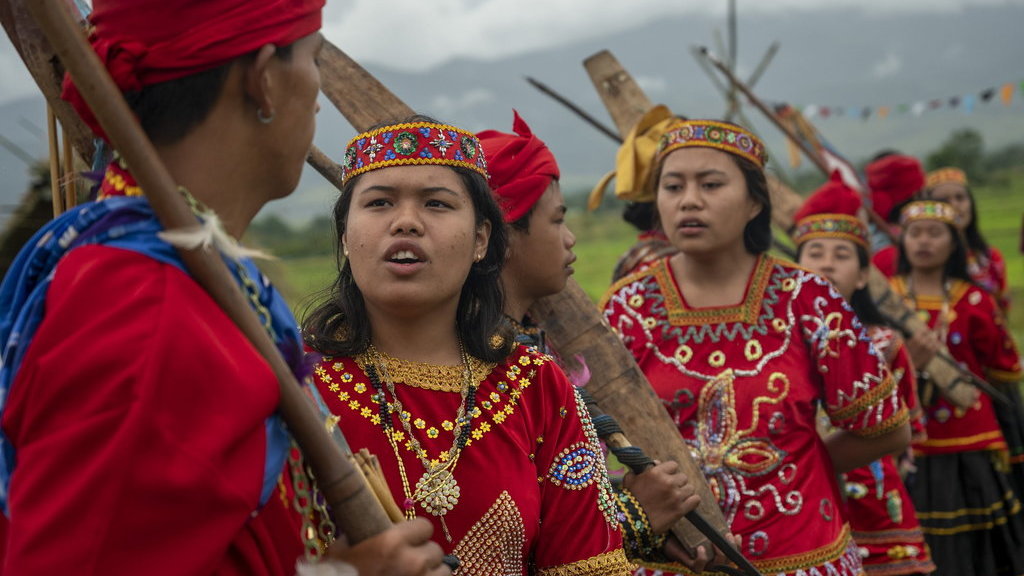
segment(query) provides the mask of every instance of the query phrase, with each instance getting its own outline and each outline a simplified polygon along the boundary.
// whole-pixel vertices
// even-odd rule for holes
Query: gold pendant
[[[442,516],[455,507],[462,492],[448,466],[437,469],[429,470],[420,478],[415,487],[414,499],[418,501],[427,512],[435,516]]]

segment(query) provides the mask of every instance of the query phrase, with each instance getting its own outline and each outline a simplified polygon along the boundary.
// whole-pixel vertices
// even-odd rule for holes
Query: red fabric
[[[115,0],[94,0],[90,21],[94,29],[90,37],[91,44],[122,92],[138,91],[145,86],[188,76],[213,68],[268,44],[285,46],[320,29],[323,0]],[[69,101],[96,134],[103,136],[102,130],[70,77],[65,75],[62,98]]]
[[[943,317],[944,302],[942,297],[918,296],[914,302],[917,310],[927,313],[927,321],[930,328],[946,333],[946,343],[953,358],[977,376],[986,380],[1015,381],[1020,378],[1021,368],[1018,353],[992,297],[979,287],[962,280],[953,280],[949,292],[948,303],[949,313]],[[1007,444],[997,421],[990,396],[982,394],[977,405],[966,411],[956,408],[940,395],[932,405],[925,407],[928,439],[914,445],[915,451],[926,455],[985,450],[1007,451]],[[895,292],[903,297],[908,295],[908,286],[903,276],[890,279]]]
[[[878,250],[872,257],[872,262],[886,277],[890,278],[896,275],[898,266],[899,251],[899,247],[895,245],[888,245]]]
[[[534,206],[553,180],[557,180],[560,176],[558,165],[553,155],[543,141],[536,137],[523,119],[514,110],[513,135],[489,129],[478,134],[487,162],[490,186],[495,193],[503,212],[505,222],[514,222],[523,216]]]
[[[823,214],[842,214],[855,217],[862,204],[859,194],[844,183],[840,172],[837,170],[832,172],[828,181],[808,197],[794,215],[794,222],[799,222],[809,216]]]
[[[457,505],[443,517],[453,539],[448,541],[438,517],[428,514],[418,503],[415,512],[435,524],[434,539],[447,553],[456,553],[463,563],[459,573],[470,575],[546,573],[559,574],[626,574],[626,561],[601,449],[588,416],[562,370],[548,357],[520,345],[503,364],[497,365],[479,385],[471,435],[452,473],[462,490]],[[395,452],[381,426],[380,405],[369,377],[352,357],[325,357],[315,368],[315,383],[329,410],[340,419],[338,424],[352,449],[366,448],[377,456],[396,502],[401,506],[406,499]],[[429,459],[440,462],[453,443],[453,422],[461,402],[460,393],[426,389],[413,383],[395,382],[395,389],[411,423],[410,428]],[[411,490],[425,471],[396,415],[392,414],[398,449]],[[556,464],[572,467],[567,474],[579,483],[560,482],[551,473]],[[588,566],[587,559],[605,558],[604,572]]]
[[[894,207],[910,199],[923,187],[925,180],[925,173],[920,162],[914,157],[896,154],[887,156],[868,164],[865,169],[874,209],[883,218],[888,219],[890,213]]]
[[[994,247],[989,247],[988,254],[979,256],[977,252],[970,250],[968,254],[967,270],[973,281],[992,295],[995,299],[1001,311],[1008,316],[1010,305],[1010,291],[1008,285],[1005,261],[1000,251]]]
[[[844,301],[824,279],[770,256],[761,256],[751,274],[743,301],[735,306],[692,308],[686,301],[667,258],[616,283],[602,301],[603,315],[632,354],[695,454],[733,532],[742,537],[749,558],[765,575],[824,573],[846,576],[860,575],[860,563],[841,512],[841,498],[831,460],[815,426],[820,405],[834,426],[865,437],[884,433],[905,422],[907,415],[891,377]],[[682,573],[678,566],[644,563],[650,568]]]
[[[895,459],[886,455],[874,464],[853,470],[844,475],[845,509],[857,545],[868,554],[863,560],[866,573],[870,576],[891,576],[907,574],[928,574],[935,571],[911,498],[899,474]],[[921,410],[917,401],[916,381],[909,357],[899,337],[890,327],[868,326],[868,333],[876,350],[886,359],[891,373],[896,380],[900,396],[908,407],[912,423],[920,426]]]
[[[128,250],[88,245],[74,250],[58,265],[47,301],[46,315],[28,350],[11,392],[1,425],[17,451],[18,464],[10,485],[10,520],[6,554],[0,561],[0,574],[162,575],[205,574],[290,575],[302,550],[297,516],[276,493],[255,516],[264,476],[266,418],[275,410],[279,392],[272,371],[231,322],[195,282],[178,269]]]

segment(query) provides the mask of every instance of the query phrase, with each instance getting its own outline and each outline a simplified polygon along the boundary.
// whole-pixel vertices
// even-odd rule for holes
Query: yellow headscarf
[[[592,211],[600,205],[607,187],[612,178],[616,179],[615,193],[618,198],[633,202],[654,202],[653,191],[645,189],[651,171],[654,165],[661,137],[675,125],[683,120],[674,116],[666,106],[658,105],[646,112],[625,138],[617,153],[615,170],[605,175],[589,195],[588,209]]]

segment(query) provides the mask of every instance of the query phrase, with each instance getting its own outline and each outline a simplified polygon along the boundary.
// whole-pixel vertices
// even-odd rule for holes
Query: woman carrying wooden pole
[[[192,207],[195,230],[162,232],[156,201],[140,197],[141,187],[125,161],[112,163],[102,181],[100,200],[73,209],[46,227],[24,252],[0,289],[0,335],[3,339],[0,491],[7,537],[1,572],[13,574],[293,574],[297,558],[322,556],[351,564],[324,564],[335,573],[386,574],[447,574],[440,548],[428,541],[432,529],[425,521],[405,523],[348,548],[342,541],[329,546],[336,527],[313,489],[309,471],[288,435],[304,423],[292,419],[286,429],[276,408],[285,397],[271,368],[237,327],[184,269],[198,261],[188,249],[177,252],[167,239],[215,249],[213,259],[223,258],[262,325],[298,379],[303,375],[301,342],[288,308],[235,241],[264,203],[292,192],[311,143],[315,121],[322,0],[241,2],[230,0],[197,3],[96,0],[91,41],[119,88],[126,93],[155,148],[153,159],[138,151],[152,148],[109,114],[118,107],[94,96],[109,78],[69,64],[76,83],[66,83],[66,95],[89,121],[93,107],[115,144],[140,143],[121,150],[139,166],[163,165]],[[60,28],[56,12],[64,3],[51,2],[32,6],[61,54],[78,58],[76,30]],[[332,520],[346,529],[363,521],[335,513]],[[77,523],[74,537],[53,545],[54,537]],[[153,182],[152,173],[139,168],[139,181]]]

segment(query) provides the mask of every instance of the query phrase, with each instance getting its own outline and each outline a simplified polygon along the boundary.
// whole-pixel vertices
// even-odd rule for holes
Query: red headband
[[[93,27],[89,41],[122,92],[137,91],[146,86],[188,76],[214,68],[268,44],[286,46],[320,29],[323,0],[94,0],[90,21]],[[69,76],[65,76],[62,97],[71,103],[90,127],[102,137],[102,131]]]
[[[513,134],[490,130],[481,132],[477,135],[488,161],[489,181],[502,209],[505,222],[511,223],[521,218],[534,206],[553,180],[557,180],[560,176],[558,165],[553,155],[543,141],[536,137],[523,119],[514,111]]]

